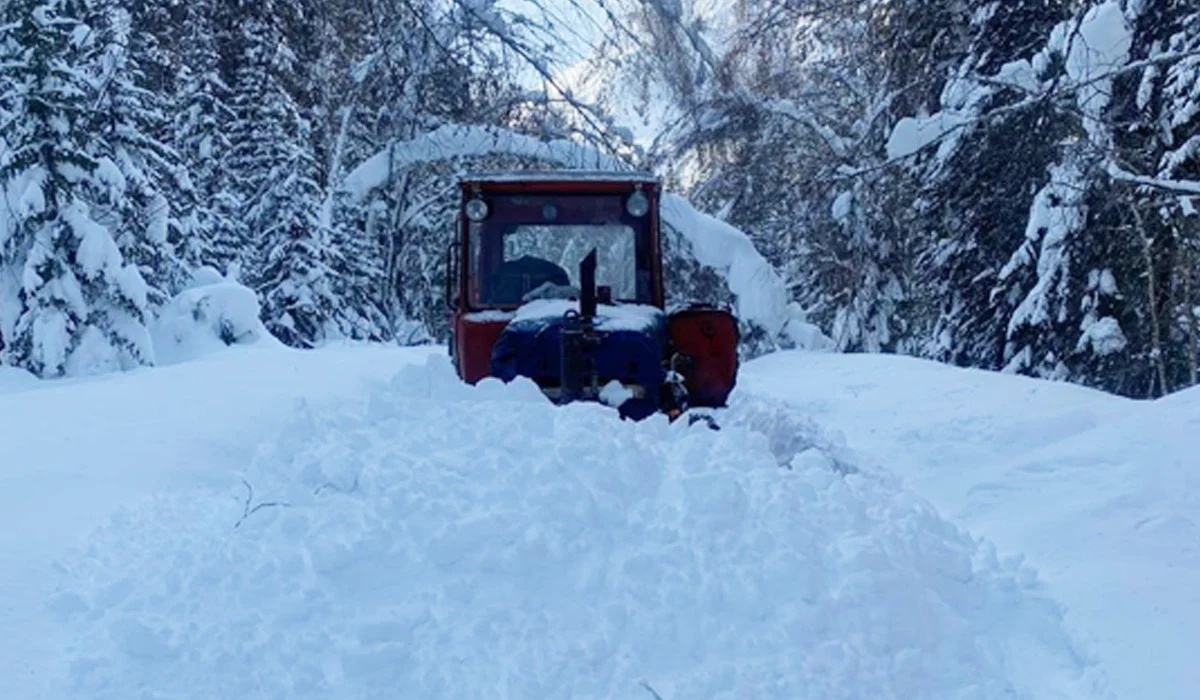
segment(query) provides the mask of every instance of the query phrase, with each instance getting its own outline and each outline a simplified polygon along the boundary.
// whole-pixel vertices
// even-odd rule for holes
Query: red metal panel
[[[712,308],[686,309],[671,315],[669,322],[669,333],[674,349],[690,358],[690,365],[682,368],[691,405],[703,407],[722,407],[735,384],[738,367],[737,347],[739,334],[736,319],[728,312]]]
[[[455,352],[455,362],[460,378],[473,384],[488,376],[490,369],[490,358],[494,345],[507,325],[507,321],[472,321],[466,314],[456,313],[454,320]]]

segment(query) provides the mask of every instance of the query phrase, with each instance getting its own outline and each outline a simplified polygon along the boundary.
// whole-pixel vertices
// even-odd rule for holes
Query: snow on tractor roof
[[[520,171],[513,171],[468,172],[461,177],[461,182],[474,183],[551,182],[571,181],[578,182],[612,182],[658,184],[661,178],[652,173],[640,171],[563,170],[534,170]]]

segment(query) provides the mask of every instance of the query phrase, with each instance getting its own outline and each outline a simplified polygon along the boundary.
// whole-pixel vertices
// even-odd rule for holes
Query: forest
[[[959,365],[1069,381],[1135,398],[1161,396],[1200,382],[1200,6],[1182,0],[3,0],[0,31],[0,362],[47,378],[156,364],[150,330],[162,309],[206,271],[254,290],[268,331],[291,347],[308,348],[345,340],[418,344],[446,340],[443,261],[456,206],[454,180],[463,170],[558,167],[560,162],[500,145],[517,137],[589,154],[574,165],[650,170],[699,208],[745,232],[785,281],[794,313],[822,330],[825,350],[913,355]],[[723,277],[700,264],[683,236],[667,239],[674,296],[731,294]],[[748,357],[805,343],[746,321],[743,352]]]

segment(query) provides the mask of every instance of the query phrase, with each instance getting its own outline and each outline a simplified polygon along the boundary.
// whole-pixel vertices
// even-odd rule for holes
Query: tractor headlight
[[[475,198],[468,201],[465,207],[466,215],[471,221],[478,222],[482,221],[487,218],[489,212],[489,208],[486,202],[480,198]]]
[[[626,209],[629,214],[636,218],[640,218],[644,216],[649,212],[650,204],[648,196],[642,190],[636,190],[627,200],[626,205]]]

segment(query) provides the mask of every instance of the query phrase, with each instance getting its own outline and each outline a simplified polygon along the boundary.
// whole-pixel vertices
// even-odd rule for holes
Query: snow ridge
[[[846,455],[826,454],[827,436],[801,435],[805,451],[782,470],[773,451],[780,442],[735,423],[718,432],[659,419],[630,424],[599,405],[550,406],[530,382],[460,384],[442,357],[405,369],[374,392],[367,407],[319,413],[302,407],[290,428],[266,442],[242,480],[218,491],[164,496],[123,512],[60,566],[64,576],[52,607],[74,634],[68,695],[101,698],[322,697],[645,697],[649,687],[662,698],[1026,698],[1099,696],[1096,682],[1031,573],[943,520],[931,507],[878,472],[829,468]]]

